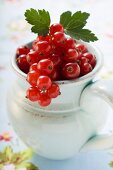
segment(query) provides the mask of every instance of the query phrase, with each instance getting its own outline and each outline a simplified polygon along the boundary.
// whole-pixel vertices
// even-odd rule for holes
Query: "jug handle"
[[[102,100],[106,101],[111,107],[113,110],[113,81],[111,80],[100,80],[98,81],[97,81],[87,86],[83,91],[82,96],[81,94],[81,98],[82,100],[82,97],[89,95],[87,94],[94,95],[95,95],[101,98],[102,98]],[[85,144],[83,146],[80,150],[80,152],[84,152],[92,150],[100,150],[109,149],[113,147],[113,133],[109,134],[107,134],[99,135],[95,136],[88,140],[89,141]],[[81,100],[80,102],[81,105]]]

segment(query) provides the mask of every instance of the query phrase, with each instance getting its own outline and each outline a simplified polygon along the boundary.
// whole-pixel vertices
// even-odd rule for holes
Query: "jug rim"
[[[87,46],[87,47],[89,51],[90,52],[94,54],[96,58],[96,65],[93,70],[89,73],[83,76],[76,79],[69,80],[65,80],[53,81],[56,82],[56,83],[61,85],[64,84],[69,84],[73,83],[80,84],[84,82],[86,82],[95,76],[100,70],[103,64],[103,61],[102,54],[99,48],[96,47],[96,46],[89,43],[88,43],[81,41],[77,41],[79,42]],[[21,78],[26,80],[27,76],[27,74],[26,74],[20,70],[17,64],[16,59],[16,54],[12,57],[11,64],[14,70],[17,74],[17,75],[21,77]],[[29,47],[31,46],[32,42],[25,44],[26,45]]]

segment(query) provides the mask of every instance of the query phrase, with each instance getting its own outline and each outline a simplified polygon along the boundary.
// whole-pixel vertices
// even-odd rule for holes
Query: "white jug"
[[[75,80],[64,81],[60,81],[56,82],[60,85],[61,95],[52,101],[52,103],[47,107],[43,107],[39,106],[37,102],[33,103],[25,98],[27,88],[30,87],[26,81],[26,75],[17,67],[15,55],[12,60],[12,65],[17,75],[17,78],[9,91],[8,96],[8,104],[9,116],[13,126],[17,133],[24,142],[29,146],[33,148],[34,152],[46,158],[59,160],[66,159],[71,157],[78,152],[82,151],[86,151],[94,149],[105,149],[109,148],[113,146],[113,135],[109,135],[95,136],[105,124],[108,116],[106,102],[110,104],[113,108],[113,82],[109,80],[109,81],[100,80],[94,82],[94,78],[102,67],[103,60],[102,55],[98,49],[90,44],[83,43],[88,47],[89,51],[95,55],[97,59],[97,63],[93,71],[86,75]]]

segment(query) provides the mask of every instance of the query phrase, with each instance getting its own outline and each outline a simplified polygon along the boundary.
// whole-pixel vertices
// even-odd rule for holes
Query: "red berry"
[[[58,23],[54,24],[53,23],[50,27],[50,30],[49,31],[51,35],[52,35],[57,32],[60,32],[64,33],[64,29],[62,25]]]
[[[19,56],[25,54],[26,55],[30,52],[30,48],[29,48],[26,46],[22,46],[18,48],[17,47],[16,55]]]
[[[35,51],[30,51],[27,55],[27,60],[30,65],[36,63],[37,63],[37,61],[38,53]]]
[[[52,72],[54,67],[53,62],[49,59],[42,59],[44,60],[40,60],[38,63],[38,67],[37,65],[38,70],[39,70],[46,73],[47,74],[51,74],[51,72]]]
[[[50,54],[51,52],[51,48],[50,44],[46,41],[40,41],[36,43],[35,48],[35,52],[36,50],[39,54],[40,55],[44,56],[45,55],[46,56]]]
[[[79,66],[80,65],[84,65],[82,64],[88,63],[88,59],[85,57],[81,57],[78,61]]]
[[[38,80],[37,81],[37,86],[39,89],[44,91],[50,88],[52,83],[50,78],[47,76],[39,76]]]
[[[66,51],[64,47],[60,46],[55,46],[55,48],[54,48],[52,53],[54,53],[56,55],[61,56],[59,57],[65,56],[65,51]]]
[[[32,49],[35,50],[36,49],[36,45],[38,41],[36,40],[34,40],[32,44]]]
[[[75,49],[75,45],[76,41],[72,38],[68,38],[66,39],[65,48],[68,49]]]
[[[40,41],[46,41],[50,43],[51,41],[51,36],[47,35],[45,36],[38,36],[36,40],[37,42]]]
[[[80,60],[83,56],[84,58],[83,54],[79,53],[78,52],[78,56],[77,60]]]
[[[53,83],[49,89],[48,88],[48,93],[51,99],[52,98],[56,98],[60,93],[60,89],[58,84]]]
[[[30,71],[27,75],[27,80],[30,84],[32,86],[36,86],[37,85],[37,81],[40,75],[40,72],[38,71]]]
[[[61,60],[60,56],[56,54],[52,54],[50,57],[50,59],[53,63],[54,67],[56,67],[61,64]]]
[[[63,45],[64,45],[66,40],[65,34],[61,32],[57,32],[53,34],[52,39],[53,43],[57,46],[60,45],[58,46]]]
[[[75,62],[77,60],[78,56],[78,52],[74,49],[68,49],[67,53],[63,58],[65,61],[70,62]]]
[[[44,107],[49,105],[51,103],[51,99],[49,95],[47,94],[49,93],[45,93],[44,92],[40,93],[38,101],[39,105]]]
[[[38,71],[37,66],[39,64],[35,63],[30,66],[30,70],[28,71],[37,71],[37,69]]]
[[[82,44],[78,44],[77,43],[76,48],[78,51],[78,52],[82,53],[86,53],[88,50],[86,46]]]
[[[50,75],[48,76],[50,77],[52,81],[57,81],[59,77],[58,70],[54,69]]]
[[[78,77],[79,77],[80,73],[80,68],[78,64],[76,63],[68,63],[64,65],[62,71],[63,76],[67,79],[74,79]]]
[[[30,87],[27,91],[26,93],[26,97],[33,102],[38,101],[39,96],[39,92],[38,88],[34,87]]]
[[[29,72],[29,68],[30,66],[28,62],[27,63],[26,55],[21,55],[17,58],[17,62],[19,69],[20,67],[20,70],[27,74]]]
[[[92,67],[94,68],[96,64],[96,60],[95,56],[90,53],[84,53],[84,58],[85,56],[88,60],[88,63],[91,64]]]
[[[80,71],[81,76],[85,75],[92,71],[92,66],[88,63],[86,63],[82,65],[81,64]]]

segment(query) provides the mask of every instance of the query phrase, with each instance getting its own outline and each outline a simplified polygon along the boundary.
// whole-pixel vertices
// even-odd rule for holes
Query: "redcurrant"
[[[92,71],[92,66],[88,63],[86,63],[82,65],[81,64],[80,71],[81,76],[85,75]]]
[[[63,76],[67,79],[74,79],[78,77],[79,77],[80,73],[80,68],[78,64],[76,63],[68,63],[64,65],[62,71]]]
[[[50,78],[47,76],[39,76],[38,80],[37,81],[37,86],[39,89],[44,91],[50,88],[52,83]]]
[[[30,52],[30,48],[29,48],[26,46],[22,46],[18,48],[17,47],[16,55],[19,56],[25,54],[25,55],[29,53]]]
[[[29,100],[34,101],[32,102],[38,101],[39,97],[39,91],[37,87],[30,87],[27,91],[26,96]]]
[[[75,62],[77,60],[78,56],[78,52],[74,49],[68,49],[67,54],[62,58],[67,62]]]
[[[91,64],[92,67],[94,68],[96,64],[96,60],[95,56],[90,53],[84,53],[84,58],[85,56],[88,60],[88,63]]]
[[[88,50],[86,46],[82,44],[78,44],[76,45],[76,49],[77,49],[79,53],[86,53]]]
[[[38,53],[35,51],[30,51],[27,55],[27,60],[30,65],[35,64],[33,63],[37,63],[38,58],[37,60],[38,57]]]
[[[39,96],[39,97],[38,101],[39,105],[44,107],[49,105],[51,103],[51,99],[49,95],[47,95],[49,94],[45,92],[41,92]]]
[[[40,75],[40,72],[38,71],[30,71],[27,75],[27,80],[31,86],[36,86],[37,85],[37,81]]]
[[[50,30],[49,31],[52,36],[55,32],[62,32],[63,34],[64,30],[64,29],[62,25],[58,23],[54,24],[53,23],[50,27]]]
[[[60,93],[60,89],[58,84],[55,83],[54,82],[48,90],[48,93],[51,99],[52,98],[56,98]]]
[[[68,49],[75,49],[75,47],[76,41],[72,38],[68,38],[66,39],[65,48]]]
[[[51,74],[53,70],[54,67],[53,62],[49,59],[44,59],[39,61],[37,66],[38,70],[39,70],[46,73],[47,74]]]
[[[29,64],[27,61],[26,56],[27,55],[21,55],[17,58],[17,62],[19,69],[20,67],[20,70],[27,74],[29,70],[30,65]]]
[[[46,41],[38,41],[35,46],[35,51],[37,51],[40,55],[44,56],[45,55],[46,56],[50,54],[51,52],[51,48],[50,44]]]
[[[28,71],[36,71],[37,72],[38,71],[37,64],[38,63],[35,63],[30,66],[30,70]]]
[[[64,33],[60,32],[57,32],[53,34],[52,39],[53,43],[57,46],[61,46],[65,44],[66,38]]]
[[[56,67],[61,64],[61,60],[60,56],[56,54],[52,54],[50,57],[50,59],[53,63],[54,67]]]

